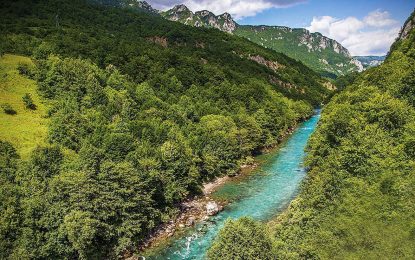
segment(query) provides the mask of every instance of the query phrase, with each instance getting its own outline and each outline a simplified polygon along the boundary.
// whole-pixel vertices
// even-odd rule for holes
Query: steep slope
[[[291,204],[288,210],[274,222],[269,224],[272,236],[267,242],[273,241],[275,258],[282,259],[413,259],[415,255],[415,217],[415,85],[415,28],[408,27],[414,17],[415,11],[404,27],[400,37],[394,44],[384,63],[361,74],[354,82],[338,95],[334,97],[323,111],[319,127],[309,143],[307,164],[309,168],[308,177],[302,188],[300,195]],[[234,223],[226,228],[227,237],[239,235]],[[233,254],[228,251],[221,254]],[[220,237],[218,243],[224,241]],[[239,244],[237,248],[245,248]],[[259,242],[264,243],[263,237]],[[246,249],[249,253],[250,245]]]
[[[36,90],[36,82],[19,73],[19,68],[23,71],[24,68],[29,68],[34,66],[30,59],[23,57],[11,55],[5,55],[0,58],[0,107],[1,105],[0,120],[1,124],[0,131],[0,140],[8,141],[14,145],[22,158],[27,159],[34,148],[40,145],[46,144],[47,129],[46,108]],[[32,109],[25,107],[22,97],[27,93],[30,95],[34,105]],[[3,107],[9,104],[16,114],[7,114],[3,112]]]
[[[259,46],[247,40],[217,30],[189,27],[125,5],[93,4],[89,1],[49,0],[38,1],[22,0],[0,1],[0,54],[6,58],[12,53],[28,56],[20,59],[34,65],[35,73],[17,77],[23,84],[6,88],[4,96],[8,97],[17,87],[19,92],[10,99],[16,105],[26,84],[37,106],[39,102],[37,92],[48,105],[44,120],[47,124],[45,145],[37,138],[39,146],[22,159],[16,149],[20,146],[2,134],[0,142],[0,259],[109,259],[128,258],[135,253],[154,229],[176,217],[182,201],[199,194],[203,183],[219,176],[237,174],[241,165],[252,162],[252,156],[266,147],[275,146],[297,123],[312,115],[313,105],[318,106],[331,93],[325,86],[328,82],[302,64],[286,56]],[[3,115],[11,136],[25,127],[8,126],[12,121],[31,127],[26,117],[17,116],[30,114],[19,110],[14,118]],[[15,76],[15,68],[6,74]]]
[[[321,74],[325,76],[332,77],[343,75],[356,71],[362,71],[363,68],[359,61],[351,57],[349,51],[336,41],[328,38],[318,33],[311,33],[305,29],[294,29],[286,27],[272,26],[238,26],[234,34],[244,37],[260,45],[283,53],[293,58],[301,61],[308,66]]]
[[[145,1],[131,0],[89,0],[90,3],[92,3],[121,8],[126,8],[131,9],[136,11],[145,12],[151,14],[159,14],[159,11],[153,8],[149,3]]]
[[[22,25],[16,24],[13,20],[17,12],[27,12],[33,16],[24,16],[22,20],[26,19],[34,19],[32,11],[23,6],[18,6],[19,0],[14,11],[5,1],[3,10],[11,10],[11,14],[5,13],[2,26],[2,42],[0,46],[0,50],[22,53],[31,53],[39,44],[39,37],[44,37],[48,44],[40,46],[40,52],[45,51],[53,52],[65,55],[81,55],[86,58],[90,58],[102,66],[113,64],[134,77],[139,82],[151,76],[151,72],[140,68],[147,68],[155,63],[160,63],[160,69],[166,71],[170,68],[175,67],[174,74],[186,87],[190,87],[193,82],[197,81],[205,84],[211,80],[207,77],[218,69],[226,74],[231,72],[233,82],[244,82],[243,78],[247,77],[256,78],[260,77],[263,81],[273,85],[286,96],[297,99],[306,99],[316,105],[322,101],[327,93],[327,89],[323,85],[325,81],[316,74],[301,64],[281,54],[266,50],[245,40],[218,32],[190,28],[144,13],[127,12],[128,9],[118,10],[118,17],[104,17],[101,12],[107,12],[101,7],[87,9],[91,14],[82,20],[58,9],[59,0],[45,11],[50,18],[39,19],[30,29],[28,33],[22,34]],[[72,28],[74,24],[81,24],[82,35]],[[92,32],[87,26],[96,25],[98,31]],[[268,65],[273,63],[279,64],[278,69]],[[137,68],[139,73],[134,73]],[[118,57],[112,54],[117,53]],[[128,37],[125,32],[129,33]]]
[[[238,25],[228,13],[217,16],[208,11],[201,11],[194,13],[182,4],[160,14],[167,19],[180,22],[189,25],[199,27],[215,28],[230,33],[246,38],[262,46],[285,54],[292,58],[300,61],[321,74],[330,77],[334,77],[356,71],[362,71],[363,68],[360,62],[350,56],[348,50],[335,41],[324,36],[319,33],[311,33],[305,29],[295,29],[279,26],[254,26]]]

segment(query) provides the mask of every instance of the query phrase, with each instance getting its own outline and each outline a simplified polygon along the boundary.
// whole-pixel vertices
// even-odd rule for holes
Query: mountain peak
[[[230,14],[226,12],[221,15],[219,16],[225,19],[233,20],[232,16],[230,15],[232,14]]]
[[[191,12],[189,8],[185,5],[184,4],[180,4],[175,6],[171,9],[171,11],[179,13],[186,12]]]
[[[197,27],[217,28],[222,31],[244,37],[264,47],[276,50],[303,62],[313,69],[328,77],[335,77],[339,75],[343,75],[353,71],[360,71],[363,69],[362,64],[351,56],[348,50],[335,40],[328,38],[317,32],[313,33],[304,28],[291,28],[283,26],[271,26],[261,25],[257,26],[239,25],[235,22],[230,14],[226,12],[217,16],[213,13],[207,10],[198,11],[193,14],[185,5],[178,5],[172,9],[162,13],[162,16],[169,20],[176,21],[189,25]],[[407,23],[411,26],[411,22]]]
[[[137,6],[142,9],[152,13],[158,13],[158,10],[154,9],[148,2],[144,1],[137,1]]]
[[[195,15],[202,17],[216,17],[214,16],[216,15],[211,12],[207,10],[201,10],[203,11],[199,11],[195,12]]]
[[[225,13],[221,15],[217,16],[213,13],[207,10],[198,11],[194,13],[189,10],[185,5],[178,5],[167,11],[162,13],[162,16],[169,20],[181,22],[185,24],[200,27],[216,28],[222,31],[226,32],[231,33],[235,30],[237,26],[236,22],[232,18],[232,17],[229,13]]]

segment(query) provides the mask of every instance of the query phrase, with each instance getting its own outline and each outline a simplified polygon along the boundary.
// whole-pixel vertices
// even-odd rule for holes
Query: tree
[[[4,112],[9,115],[13,115],[17,114],[17,113],[10,104],[6,103],[7,104],[3,104],[2,107]]]
[[[13,245],[19,234],[19,225],[21,218],[19,203],[18,199],[19,197],[19,189],[15,179],[16,170],[19,157],[14,147],[9,142],[0,141],[0,259],[7,259],[13,249]]]
[[[24,104],[26,108],[33,110],[37,109],[36,108],[36,105],[34,104],[33,99],[32,99],[30,94],[29,93],[25,93],[25,94],[22,98]]]
[[[221,259],[225,260],[230,259],[265,259],[274,259],[272,241],[270,237],[263,226],[252,219],[247,217],[244,217],[238,220],[227,220],[224,227],[222,228],[207,254],[208,259]]]

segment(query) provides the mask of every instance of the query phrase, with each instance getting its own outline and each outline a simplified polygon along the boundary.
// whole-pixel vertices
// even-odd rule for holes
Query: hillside
[[[334,77],[356,71],[364,70],[359,61],[350,56],[349,51],[336,41],[328,38],[318,33],[310,33],[307,29],[302,29],[274,26],[238,26],[233,34],[244,37],[260,45],[283,53],[297,60],[299,60],[322,75],[329,77]]]
[[[324,109],[320,123],[309,144],[307,164],[309,168],[308,177],[302,187],[300,194],[283,214],[268,225],[269,231],[255,223],[247,225],[247,219],[229,223],[222,232],[223,236],[217,239],[216,244],[228,250],[213,250],[209,253],[212,259],[219,259],[223,256],[241,256],[245,252],[229,250],[233,246],[224,247],[227,238],[251,232],[257,239],[246,247],[246,252],[262,254],[261,247],[272,243],[271,258],[286,259],[413,259],[415,255],[414,237],[415,195],[415,123],[415,31],[413,23],[415,11],[403,28],[399,38],[393,45],[384,63],[363,73],[354,80],[352,84],[332,99]],[[231,243],[238,243],[237,248],[245,248],[237,239]]]
[[[149,13],[147,14],[159,15],[159,11],[153,8],[152,7],[149,3],[145,1],[129,0],[87,0],[92,4],[97,4],[112,7],[129,9],[135,11]]]
[[[291,129],[313,113],[313,106],[319,106],[331,93],[328,82],[306,66],[284,55],[261,47],[247,40],[216,30],[190,27],[164,19],[157,15],[141,11],[142,7],[125,5],[128,1],[76,1],[59,0],[39,1],[20,0],[0,2],[0,51],[3,77],[8,81],[0,100],[7,99],[18,113],[13,115],[2,114],[6,126],[0,133],[0,259],[114,259],[131,257],[159,225],[175,218],[180,210],[180,203],[200,193],[203,183],[224,175],[236,175],[242,165],[252,162],[252,157],[265,148],[277,145]],[[38,110],[28,112],[22,108],[22,92],[30,92]],[[16,74],[16,61],[31,65],[27,72]],[[29,144],[7,137],[20,135],[31,139]]]
[[[37,146],[46,144],[47,126],[46,111],[46,107],[43,103],[37,92],[37,86],[35,81],[27,78],[19,73],[18,68],[21,68],[34,66],[30,59],[24,57],[11,55],[4,55],[0,60],[0,104],[1,108],[0,119],[1,124],[0,133],[0,140],[8,141],[14,145],[21,157],[27,159],[34,148]],[[30,94],[36,109],[26,108],[22,98],[26,93]],[[5,105],[10,105],[15,114],[7,114],[3,112]]]
[[[363,67],[359,61],[350,56],[349,51],[334,40],[328,38],[318,33],[311,33],[305,29],[295,29],[279,26],[256,26],[240,25],[235,22],[228,13],[217,16],[207,10],[194,13],[183,5],[179,5],[160,14],[167,19],[189,25],[199,27],[215,28],[239,36],[246,38],[262,46],[285,54],[290,57],[300,61],[322,75],[329,77],[334,77],[356,71],[362,71]]]
[[[145,69],[159,63],[159,70],[166,71],[173,68],[170,72],[178,78],[187,89],[194,82],[206,84],[215,77],[208,76],[219,73],[218,77],[227,77],[233,83],[246,82],[244,78],[259,78],[267,84],[271,84],[286,96],[296,99],[305,99],[317,106],[328,92],[323,85],[325,81],[306,67],[284,55],[261,48],[247,41],[218,32],[198,29],[192,29],[179,24],[170,22],[156,16],[125,9],[84,6],[89,14],[72,17],[68,12],[84,13],[83,8],[76,5],[71,9],[78,8],[82,10],[70,10],[64,12],[65,3],[61,9],[58,1],[49,6],[33,5],[19,5],[20,0],[12,6],[7,2],[3,3],[3,20],[0,50],[24,54],[34,53],[39,46],[39,52],[53,52],[66,56],[79,56],[91,59],[100,66],[114,65],[133,77],[137,83],[151,78],[151,71]],[[15,16],[23,14],[21,22],[15,23]],[[106,12],[114,12],[116,17],[102,15]],[[34,16],[35,12],[44,12],[43,17]],[[91,30],[90,25],[95,23],[96,31]],[[45,40],[44,44],[40,46],[40,40]],[[39,11],[35,8],[45,8]],[[75,31],[74,26],[80,26]],[[56,15],[57,10],[62,13]]]

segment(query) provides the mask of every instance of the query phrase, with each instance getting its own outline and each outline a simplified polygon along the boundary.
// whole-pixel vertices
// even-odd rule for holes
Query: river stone
[[[191,217],[187,220],[186,225],[189,226],[193,226],[195,223],[195,218],[193,217]]]
[[[216,215],[219,211],[219,207],[217,203],[212,201],[210,202],[208,202],[206,206],[206,211],[209,216],[211,216]]]

